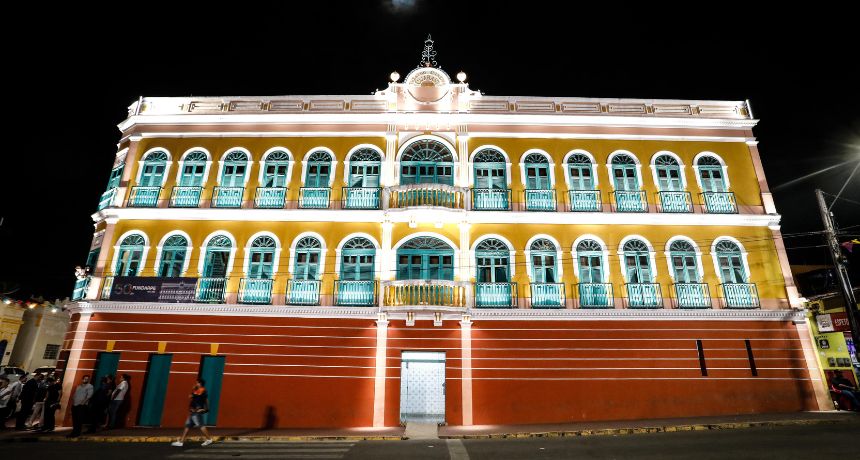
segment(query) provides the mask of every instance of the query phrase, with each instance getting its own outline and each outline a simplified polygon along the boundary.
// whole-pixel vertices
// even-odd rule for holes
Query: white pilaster
[[[462,385],[462,410],[463,418],[462,425],[468,426],[473,424],[472,391],[472,366],[471,343],[471,327],[472,323],[469,315],[464,315],[463,319],[460,323],[461,327],[461,359],[462,377],[461,381]]]
[[[373,416],[373,427],[385,427],[385,395],[386,373],[387,345],[387,328],[389,323],[385,313],[380,313],[376,322],[377,326],[376,358],[375,373],[374,399]]]
[[[67,415],[71,408],[71,398],[74,393],[74,389],[80,379],[78,378],[88,369],[79,369],[80,365],[80,360],[89,323],[92,313],[85,313],[81,312],[79,318],[73,339],[69,349],[70,352],[68,357],[65,371],[63,377],[62,394],[60,414],[57,419],[58,425],[62,425]]]
[[[389,187],[395,185],[394,181],[395,173],[394,175],[395,158],[397,151],[397,133],[393,130],[389,130],[385,137],[386,137],[386,149],[385,156],[382,167],[381,184],[384,187]]]
[[[471,172],[468,166],[469,157],[468,146],[469,136],[468,134],[458,133],[457,138],[457,145],[459,161],[459,175],[457,179],[457,185],[463,187],[469,187],[470,179]]]

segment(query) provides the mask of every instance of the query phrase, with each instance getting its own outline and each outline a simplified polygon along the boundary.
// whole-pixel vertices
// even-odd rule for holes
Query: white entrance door
[[[445,423],[445,352],[418,352],[402,351],[401,378],[400,418],[401,422],[418,422]]]

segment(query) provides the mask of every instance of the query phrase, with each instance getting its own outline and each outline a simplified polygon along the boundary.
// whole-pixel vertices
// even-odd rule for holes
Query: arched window
[[[162,247],[158,276],[161,277],[181,277],[183,272],[189,244],[186,238],[180,235],[173,235],[168,238]]]
[[[664,192],[672,192],[683,191],[683,186],[681,176],[681,170],[678,162],[674,157],[664,154],[655,158],[654,165],[656,171],[658,190]]]
[[[653,271],[650,265],[650,253],[647,245],[643,241],[636,239],[632,239],[625,243],[622,249],[623,253],[626,278],[628,283],[653,283]]]
[[[726,192],[727,188],[725,180],[725,172],[723,166],[718,159],[710,155],[702,155],[697,161],[698,172],[703,192]]]
[[[144,158],[140,176],[139,185],[143,187],[161,187],[163,184],[166,165],[169,158],[166,152],[158,150],[151,152]]]
[[[210,239],[206,247],[204,259],[203,272],[202,274],[204,278],[217,278],[222,279],[227,277],[229,257],[232,249],[232,242],[227,236],[221,235],[217,235]]]
[[[340,280],[364,281],[373,280],[375,277],[375,247],[372,242],[366,238],[360,237],[355,237],[346,242],[343,247],[341,253],[341,267]]]
[[[576,251],[579,272],[578,275],[580,283],[604,283],[603,249],[599,243],[593,240],[587,239],[577,244]]]
[[[453,155],[446,146],[437,140],[429,139],[423,139],[411,143],[404,151],[400,160],[401,179],[400,184],[420,184],[424,183],[453,185]]]
[[[614,186],[616,191],[639,191],[639,185],[637,171],[637,165],[635,159],[629,155],[625,154],[619,154],[614,156],[611,162],[611,166]]]
[[[348,187],[373,188],[377,188],[380,184],[380,171],[381,157],[379,153],[373,149],[367,148],[362,148],[352,153],[349,160],[349,168]]]
[[[474,177],[473,206],[474,210],[507,210],[509,206],[509,200],[507,188],[507,164],[504,155],[497,150],[490,148],[484,148],[476,153],[473,158]]]
[[[397,250],[397,280],[454,280],[454,250],[446,243],[440,239],[428,236],[421,236],[410,239]]]
[[[124,238],[120,244],[118,249],[117,260],[115,271],[116,276],[138,276],[143,262],[142,258],[145,245],[145,238],[141,235],[135,233]]]
[[[577,153],[572,155],[568,158],[567,165],[569,173],[570,189],[578,191],[589,191],[594,190],[595,186],[591,159],[583,154]]]
[[[280,150],[269,152],[264,162],[262,184],[260,186],[270,188],[286,188],[288,184],[288,173],[291,160],[290,156],[286,151]]]
[[[184,187],[203,187],[204,176],[208,159],[206,153],[199,151],[194,151],[187,154],[182,162],[182,167],[179,180],[179,186]]]
[[[717,241],[714,248],[716,254],[720,277],[723,284],[747,283],[748,278],[744,266],[742,252],[736,243],[726,239]]]
[[[508,248],[502,241],[493,238],[489,238],[482,241],[476,248],[475,254],[477,270],[476,277],[478,283],[508,283],[510,280],[510,271],[509,266],[510,256],[510,252]]]
[[[244,187],[248,158],[246,154],[242,151],[234,150],[227,154],[223,161],[223,165],[220,185],[223,187]]]
[[[315,151],[308,157],[306,174],[304,182],[304,187],[319,188],[329,188],[330,180],[332,157],[328,152],[322,151]]]
[[[524,159],[524,166],[526,173],[526,189],[535,190],[549,190],[551,186],[549,163],[548,159],[543,155],[539,153],[529,153]]]
[[[530,256],[532,260],[532,279],[534,283],[557,283],[557,268],[556,263],[557,249],[553,242],[547,239],[541,238],[534,241],[530,247]]]
[[[294,280],[318,280],[321,275],[319,268],[320,266],[321,250],[322,246],[319,240],[313,237],[302,237],[295,246],[295,265],[293,275]]]
[[[684,240],[679,240],[672,242],[669,248],[671,262],[675,283],[685,284],[700,283],[700,276],[698,267],[696,250],[690,243]]]
[[[276,249],[277,245],[274,239],[268,236],[261,236],[254,239],[251,245],[249,256],[247,277],[253,279],[271,279],[274,273],[275,257]]]

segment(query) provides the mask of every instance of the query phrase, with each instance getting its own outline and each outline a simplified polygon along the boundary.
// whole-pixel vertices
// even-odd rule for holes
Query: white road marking
[[[450,460],[469,460],[470,458],[464,445],[460,439],[448,439],[446,441],[448,448]]]

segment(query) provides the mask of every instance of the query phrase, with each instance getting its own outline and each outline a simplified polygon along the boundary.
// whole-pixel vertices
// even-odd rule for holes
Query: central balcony
[[[726,283],[720,285],[723,291],[726,308],[760,308],[759,298],[756,285],[752,283]]]
[[[505,189],[472,189],[472,209],[478,211],[503,211],[510,210],[511,204],[511,190]]]
[[[116,188],[111,188],[113,189],[108,190],[101,195],[100,201],[98,206],[98,210],[104,209],[113,205],[113,201],[115,197],[116,193]]]
[[[691,195],[689,192],[677,191],[664,191],[657,194],[660,206],[660,211],[664,213],[693,213]]]
[[[170,206],[180,208],[194,208],[198,207],[202,190],[202,187],[182,186],[176,186],[172,189],[170,201]]]
[[[564,308],[566,296],[565,293],[565,287],[563,283],[530,283],[530,303],[532,308]]]
[[[285,205],[285,200],[288,188],[284,187],[257,187],[254,204],[256,208],[265,209],[283,209]]]
[[[705,192],[700,194],[701,199],[705,212],[715,214],[733,214],[738,212],[736,200],[733,192]]]
[[[611,283],[578,283],[577,288],[580,308],[610,308],[614,307],[614,300],[613,287]]]
[[[299,203],[299,207],[305,209],[328,209],[330,205],[331,188],[315,187],[300,187]]]
[[[157,206],[160,193],[161,187],[134,186],[131,191],[128,202],[128,207],[151,208]]]
[[[577,212],[597,212],[602,211],[601,199],[599,190],[569,190],[568,194],[570,205],[570,211]]]
[[[240,282],[238,299],[239,303],[250,304],[271,304],[272,298],[272,293],[273,279],[262,279],[242,278]]]
[[[659,284],[655,283],[626,283],[627,299],[626,299],[628,308],[659,308],[663,306],[661,289]]]
[[[673,286],[675,292],[676,308],[711,308],[711,299],[709,291],[709,286],[705,283],[675,283]]]
[[[518,307],[517,283],[475,283],[475,306],[479,308],[514,308]]]
[[[377,304],[377,286],[376,281],[370,280],[337,280],[335,283],[335,301],[337,306],[373,306]]]
[[[244,191],[244,187],[223,187],[219,186],[214,188],[211,204],[211,207],[218,208],[240,208],[242,205]]]
[[[389,208],[426,207],[441,207],[453,209],[465,209],[465,190],[464,188],[441,184],[409,184],[405,185],[395,186],[390,188]]]
[[[647,199],[645,191],[617,191],[613,192],[615,200],[615,210],[618,212],[624,212],[643,213],[648,211]]]
[[[198,278],[197,283],[195,297],[195,301],[205,303],[224,303],[227,282],[227,278],[215,278],[210,277],[206,278]]]
[[[396,281],[383,281],[383,305],[391,307],[410,307],[414,306],[427,307],[450,307],[465,308],[467,304],[467,294],[469,283],[445,280],[400,280]]]
[[[320,301],[320,293],[321,281],[317,280],[300,280],[292,279],[288,281],[286,298],[289,305],[319,305]]]
[[[525,189],[524,193],[525,211],[556,211],[557,205],[556,194],[555,190],[531,189]]]
[[[342,209],[356,209],[373,210],[380,209],[380,193],[381,189],[377,187],[342,187],[342,194],[343,200]]]

